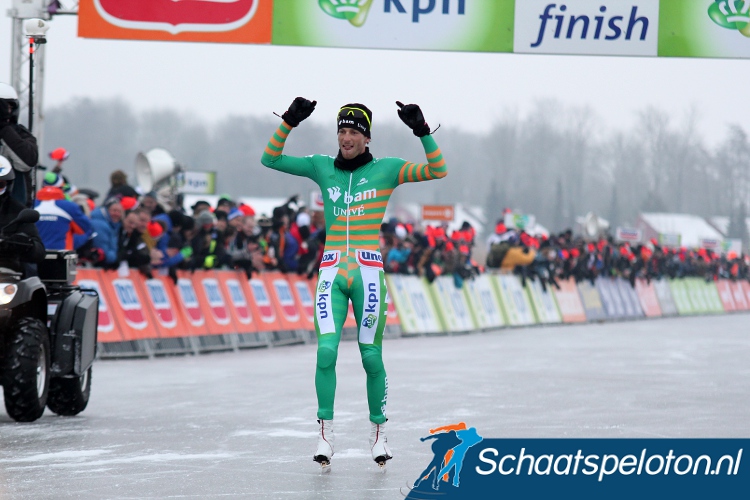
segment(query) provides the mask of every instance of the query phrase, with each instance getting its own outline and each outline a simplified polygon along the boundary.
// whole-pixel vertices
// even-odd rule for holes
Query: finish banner
[[[515,0],[277,0],[274,5],[273,34],[273,44],[330,47],[453,51],[513,52],[513,25]]]

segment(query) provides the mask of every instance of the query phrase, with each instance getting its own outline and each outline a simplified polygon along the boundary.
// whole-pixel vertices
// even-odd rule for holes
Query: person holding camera
[[[372,116],[370,109],[359,103],[348,104],[340,108],[337,115],[337,133],[339,150],[337,156],[315,155],[304,157],[291,157],[282,154],[285,142],[291,131],[312,114],[317,103],[298,96],[282,116],[283,121],[271,138],[261,159],[262,165],[284,172],[309,178],[318,184],[324,196],[326,238],[316,291],[315,324],[318,342],[315,382],[318,404],[319,433],[318,446],[313,458],[326,470],[333,454],[333,434],[332,425],[336,384],[335,368],[342,329],[351,299],[358,326],[359,347],[363,366],[367,375],[367,394],[370,425],[370,445],[372,457],[382,468],[392,456],[385,434],[387,390],[387,380],[382,358],[382,343],[387,310],[383,262],[379,247],[379,232],[388,201],[394,189],[402,184],[443,178],[447,175],[446,164],[418,105],[397,103],[397,114],[420,140],[427,158],[427,163],[419,164],[396,158],[374,158],[368,147],[371,140]]]
[[[27,128],[18,123],[20,108],[18,96],[14,88],[7,84],[0,82],[0,155],[8,160],[16,174],[13,185],[12,197],[27,207],[31,207],[31,200],[33,199],[32,170],[38,163],[38,149],[36,139]]]

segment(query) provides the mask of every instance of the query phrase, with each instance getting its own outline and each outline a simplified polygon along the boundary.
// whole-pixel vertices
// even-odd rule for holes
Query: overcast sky
[[[553,98],[568,106],[588,106],[600,117],[606,130],[632,127],[639,111],[652,104],[680,120],[694,107],[700,119],[699,130],[711,145],[724,135],[727,124],[737,123],[749,130],[750,104],[745,88],[750,80],[750,60],[729,60],[556,56],[501,54],[421,52],[158,42],[140,42],[81,39],[77,37],[77,17],[59,16],[53,20],[48,36],[45,106],[64,104],[74,97],[107,98],[120,97],[140,110],[164,107],[187,111],[212,122],[230,114],[270,115],[272,111],[283,112],[294,97],[300,95],[320,101],[313,119],[321,123],[332,122],[339,106],[348,102],[361,102],[372,108],[376,127],[379,120],[397,121],[393,100],[420,103],[430,124],[481,132],[507,112],[527,113],[540,99]],[[0,1],[0,82],[10,80],[10,20],[5,14],[12,0]]]

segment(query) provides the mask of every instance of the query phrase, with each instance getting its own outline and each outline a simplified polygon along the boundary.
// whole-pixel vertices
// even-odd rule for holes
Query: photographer
[[[23,270],[22,262],[38,263],[44,260],[45,256],[44,246],[40,238],[35,223],[14,224],[6,228],[7,225],[17,218],[20,213],[25,207],[19,202],[10,196],[15,177],[15,173],[9,161],[0,155],[0,228],[4,229],[4,233],[11,242],[10,246],[5,244],[0,245],[0,267],[6,267],[18,272]],[[15,248],[11,243],[27,244],[28,248]]]
[[[33,198],[32,185],[32,168],[36,166],[38,161],[38,149],[36,140],[29,130],[18,123],[20,107],[17,94],[14,88],[4,83],[0,83],[0,155],[8,160],[16,174],[12,196],[24,206],[29,207]]]

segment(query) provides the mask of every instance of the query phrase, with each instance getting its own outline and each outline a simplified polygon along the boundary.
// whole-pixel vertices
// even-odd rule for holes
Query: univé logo
[[[195,32],[221,32],[234,30],[248,23],[254,16],[261,0],[98,0],[94,0],[95,7],[100,16],[113,25],[129,29],[152,30],[166,31],[173,34],[190,31]]]
[[[383,13],[411,14],[411,21],[415,23],[420,23],[420,16],[432,13],[441,4],[440,11],[446,16],[451,13],[451,4],[457,5],[457,15],[465,15],[467,0],[428,0],[426,4],[419,0],[383,0]],[[371,7],[375,0],[319,0],[319,5],[323,11],[332,17],[347,21],[356,28],[364,25]],[[411,5],[411,13],[407,10]]]
[[[750,0],[717,0],[709,6],[708,13],[711,19],[718,25],[724,28],[737,30],[746,37],[750,37]]]

